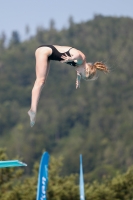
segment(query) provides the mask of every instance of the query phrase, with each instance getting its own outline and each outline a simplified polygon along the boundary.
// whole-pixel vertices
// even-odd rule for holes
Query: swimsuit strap
[[[65,52],[62,54],[66,53],[67,54],[68,53],[70,57],[70,52],[69,51],[74,47],[72,47]]]
[[[69,51],[74,47],[72,47],[67,51]]]

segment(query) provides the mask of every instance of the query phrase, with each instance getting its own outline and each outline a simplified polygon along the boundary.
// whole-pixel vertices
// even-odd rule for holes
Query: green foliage
[[[82,153],[84,161],[84,170],[87,175],[86,181],[101,180],[103,176],[114,176],[116,171],[125,172],[127,168],[133,164],[133,151],[132,142],[133,128],[132,117],[133,103],[132,99],[133,77],[132,65],[133,61],[133,19],[127,18],[121,18],[96,16],[93,20],[76,25],[70,17],[70,25],[67,29],[63,29],[59,31],[54,28],[54,23],[52,22],[50,29],[38,28],[35,36],[24,42],[10,45],[8,49],[3,47],[4,37],[0,39],[0,147],[6,147],[9,157],[13,157],[17,155],[24,158],[25,162],[29,162],[29,170],[25,173],[30,174],[34,164],[40,157],[41,152],[44,148],[52,155],[57,157],[64,156],[64,164],[61,173],[64,176],[73,173],[78,173],[79,167],[78,155]],[[29,119],[27,112],[30,107],[31,92],[35,78],[35,63],[34,52],[41,43],[50,44],[69,45],[82,50],[86,55],[88,62],[105,61],[111,71],[109,75],[98,73],[98,80],[88,82],[82,81],[80,90],[75,90],[75,81],[76,77],[74,68],[58,62],[51,62],[51,69],[46,83],[41,95],[38,110],[36,125],[31,129],[29,123]]]
[[[0,199],[3,200],[7,200],[11,199],[12,200],[19,199],[18,196],[19,198],[18,190],[19,192],[20,181],[16,181],[20,179],[23,173],[23,170],[19,169],[15,170],[14,168],[1,168],[0,171]],[[7,160],[8,158],[3,149],[0,149],[0,160]],[[17,187],[17,191],[16,189]]]
[[[20,43],[20,37],[18,32],[17,31],[13,31],[12,33],[12,37],[11,37],[9,46],[16,45]]]
[[[39,163],[35,162],[32,175],[26,176],[23,170],[14,168],[4,168],[0,169],[0,200],[35,200],[36,196],[37,188],[37,181],[38,175]],[[104,178],[101,183],[94,181],[91,183],[85,183],[85,199],[88,200],[124,200],[128,200],[133,198],[133,167],[131,167],[126,173],[122,174],[118,174],[113,177],[115,178]],[[62,169],[63,163],[62,158],[56,159],[54,157],[50,157],[49,176],[48,188],[47,195],[48,200],[75,200],[79,199],[79,193],[78,174],[75,174],[67,176],[59,176]],[[0,149],[0,160],[7,160],[8,158],[6,154],[4,149]],[[84,176],[86,177],[86,173]]]
[[[39,164],[35,163],[33,170],[33,174],[29,177],[24,176],[24,171],[20,169],[19,170],[14,168],[4,168],[0,169],[0,199],[3,200],[34,200],[36,196],[37,187],[37,183]],[[61,169],[62,163],[61,159],[57,161],[52,156],[50,163],[49,176],[50,182],[49,180],[48,193],[48,199],[58,199],[69,199],[69,198],[73,199],[73,200],[78,198],[78,194],[77,187],[75,184],[75,175],[68,176],[64,177],[65,178],[59,176],[59,173]],[[3,149],[1,149],[0,152],[0,160],[7,160],[8,158]]]

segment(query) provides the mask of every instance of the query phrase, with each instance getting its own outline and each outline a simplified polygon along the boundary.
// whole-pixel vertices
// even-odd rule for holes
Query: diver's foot
[[[34,111],[30,110],[29,109],[28,114],[30,118],[30,126],[33,127],[35,123],[36,113]]]

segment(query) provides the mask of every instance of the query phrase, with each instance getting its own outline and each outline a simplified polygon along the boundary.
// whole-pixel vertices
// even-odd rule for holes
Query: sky
[[[93,20],[94,16],[100,14],[104,16],[129,17],[133,18],[133,0],[46,0],[0,0],[0,36],[4,32],[9,39],[13,31],[18,31],[21,40],[25,40],[27,36],[25,27],[28,25],[30,29],[29,34],[33,36],[36,32],[37,27],[48,28],[51,19],[55,20],[55,27],[60,30],[64,27],[68,28],[68,20],[71,15],[75,23],[79,23],[84,21]]]

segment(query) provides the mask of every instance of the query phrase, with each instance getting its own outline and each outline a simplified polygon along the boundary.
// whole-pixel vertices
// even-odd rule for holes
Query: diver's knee
[[[36,81],[36,85],[41,87],[42,86],[45,84],[45,78],[37,78]]]

